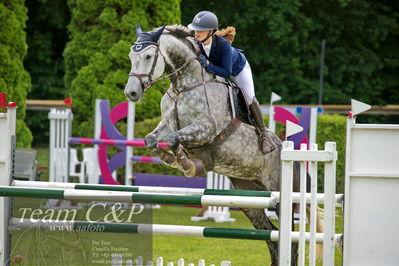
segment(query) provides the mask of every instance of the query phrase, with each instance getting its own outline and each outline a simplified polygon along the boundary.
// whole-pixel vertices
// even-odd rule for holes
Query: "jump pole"
[[[146,163],[163,164],[165,163],[159,158],[158,157],[142,156],[133,155],[130,159],[133,162]]]
[[[224,238],[231,239],[254,240],[268,240],[276,242],[278,239],[279,232],[275,230],[238,229],[234,228],[218,228],[195,226],[169,225],[159,224],[143,224],[121,223],[108,223],[96,222],[74,221],[45,221],[40,220],[32,222],[30,219],[12,218],[10,221],[10,230],[23,229],[43,229],[48,230],[55,227],[63,228],[64,231],[94,232],[105,233],[126,233],[146,235],[180,236],[200,237],[209,238]],[[292,232],[292,236],[293,242],[297,242],[299,238],[299,232]],[[318,233],[317,238],[317,243],[323,243],[323,233]],[[338,240],[343,236],[337,233],[334,237],[334,241]],[[305,236],[309,239],[309,235]]]
[[[214,206],[229,207],[252,208],[275,208],[278,200],[274,198],[262,197],[228,196],[210,195],[187,195],[165,194],[155,194],[135,192],[115,191],[78,190],[74,189],[54,189],[32,188],[0,186],[0,197],[17,197],[40,198],[45,198],[71,200],[96,201],[122,202],[135,203],[173,204],[190,205]]]
[[[119,191],[166,194],[175,194],[198,195],[232,196],[262,197],[280,198],[280,192],[276,191],[259,191],[237,190],[208,189],[190,188],[165,187],[147,186],[120,186],[110,185],[75,183],[50,182],[36,181],[26,181],[14,180],[12,186],[17,187],[43,188],[64,189],[87,190]],[[297,203],[300,199],[300,192],[292,192],[293,201]],[[324,193],[317,193],[317,203],[324,203]],[[343,201],[343,194],[336,194],[335,198],[338,204]],[[311,198],[311,193],[306,193],[306,199],[309,203]]]
[[[102,139],[84,138],[71,137],[70,139],[69,137],[69,143],[72,144],[76,144],[97,145],[101,145],[116,146],[120,145],[121,146],[142,147],[142,148],[146,147],[145,143],[143,139],[127,140],[106,139]],[[158,146],[162,148],[168,148],[168,144],[166,143],[158,143]]]

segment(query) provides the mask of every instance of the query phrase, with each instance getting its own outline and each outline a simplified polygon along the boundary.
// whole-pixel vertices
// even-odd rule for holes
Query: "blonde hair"
[[[234,38],[236,34],[236,30],[235,27],[229,26],[227,28],[219,30],[214,34],[216,34],[225,38],[231,43],[234,41]]]

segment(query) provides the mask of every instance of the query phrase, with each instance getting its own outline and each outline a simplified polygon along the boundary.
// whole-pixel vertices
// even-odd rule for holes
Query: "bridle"
[[[140,82],[144,89],[145,90],[149,88],[157,81],[161,79],[162,78],[159,78],[153,81],[152,77],[153,75],[160,51],[159,44],[158,42],[144,41],[146,42],[141,42],[133,44],[135,45],[139,45],[150,44],[150,46],[155,46],[156,48],[156,50],[154,60],[149,73],[148,74],[142,73],[138,73],[130,72],[129,75],[130,76],[136,77]],[[141,79],[144,77],[148,77],[148,80],[145,82]],[[164,58],[163,54],[162,57]]]
[[[158,42],[144,41],[146,42],[140,42],[133,44],[135,45],[139,45],[150,44],[150,46],[155,46],[156,48],[154,59],[149,73],[148,74],[142,73],[138,73],[130,72],[129,75],[130,76],[136,77],[140,82],[144,89],[145,90],[149,89],[153,84],[159,81],[170,77],[171,76],[175,75],[177,76],[180,72],[183,69],[190,63],[193,61],[198,60],[197,57],[192,57],[187,59],[183,65],[176,69],[172,66],[173,70],[170,74],[164,75],[154,80],[153,81],[153,76],[155,68],[160,53],[166,65],[166,63],[165,56],[163,55]],[[148,80],[145,82],[143,81],[142,77],[148,77]]]

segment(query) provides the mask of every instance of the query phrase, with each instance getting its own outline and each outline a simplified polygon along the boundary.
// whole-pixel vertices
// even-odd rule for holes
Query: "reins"
[[[140,82],[143,86],[145,90],[149,88],[155,83],[159,81],[170,77],[174,75],[178,76],[181,70],[185,68],[188,64],[197,59],[198,58],[194,57],[187,59],[185,63],[183,65],[176,69],[172,72],[170,74],[164,75],[154,80],[152,78],[158,58],[159,54],[160,53],[166,63],[165,58],[165,57],[162,53],[159,47],[159,43],[147,41],[148,42],[144,42],[134,43],[140,45],[148,43],[152,45],[156,46],[156,50],[154,60],[149,73],[148,74],[142,73],[137,73],[131,72],[130,71],[129,76],[133,76],[139,79]],[[144,83],[142,79],[144,77],[148,77],[148,80]]]
[[[138,73],[130,72],[129,75],[137,78],[145,90],[149,89],[153,84],[157,82],[165,79],[170,77],[174,75],[176,76],[175,80],[172,85],[172,90],[177,96],[173,98],[168,89],[167,94],[174,102],[175,111],[177,126],[179,130],[181,128],[180,123],[177,104],[178,104],[178,99],[177,97],[180,93],[189,91],[203,85],[206,102],[209,116],[212,116],[207,93],[206,88],[206,84],[214,82],[220,83],[228,85],[226,82],[220,81],[215,78],[209,80],[205,80],[204,73],[204,69],[205,68],[201,67],[201,71],[202,81],[195,83],[190,86],[183,85],[180,90],[176,87],[176,82],[181,71],[191,63],[191,62],[196,61],[200,63],[197,57],[192,57],[187,59],[183,65],[176,69],[172,66],[174,69],[174,71],[166,75],[164,75],[154,80],[152,78],[158,58],[160,53],[165,63],[166,63],[165,57],[160,49],[159,42],[144,41],[133,44],[136,45],[141,45],[146,44],[155,45],[156,49],[154,60],[152,64],[150,72],[148,74],[142,73]],[[145,82],[143,81],[142,77],[148,77],[148,80]]]

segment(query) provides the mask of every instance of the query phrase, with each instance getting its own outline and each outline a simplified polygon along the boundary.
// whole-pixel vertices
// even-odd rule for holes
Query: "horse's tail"
[[[321,233],[324,231],[324,210],[318,206],[317,209],[317,219],[316,228],[316,232]],[[318,260],[322,260],[323,249],[323,245],[321,244],[317,244],[316,247],[316,259]]]
[[[316,232],[319,233],[323,233],[324,229],[324,210],[318,206],[317,205],[316,214]],[[323,244],[316,244],[316,259],[320,261],[322,260],[323,254]],[[308,207],[306,209],[306,215],[309,222],[310,220],[310,209],[309,204]]]
[[[324,227],[324,210],[321,208],[317,206],[316,215],[316,232],[319,233],[323,233]],[[322,260],[323,250],[323,246],[320,242],[319,244],[316,244],[316,260],[320,261]],[[308,204],[307,211],[307,218],[309,222],[310,220],[310,208]]]
[[[323,233],[324,231],[324,210],[317,205],[316,214],[316,232],[319,233]],[[323,245],[321,244],[316,244],[316,258],[319,262],[320,261],[322,260],[323,250]],[[307,189],[306,187],[307,192],[311,192],[310,191],[311,178],[309,174],[307,174]],[[310,206],[311,205],[307,204],[306,212],[308,221],[312,221],[310,219]]]

